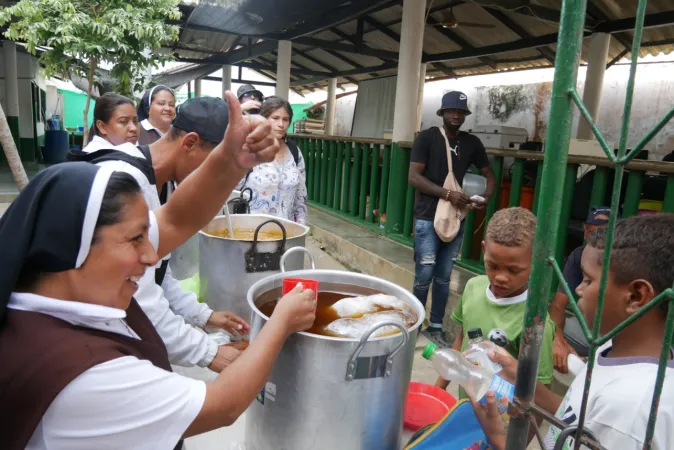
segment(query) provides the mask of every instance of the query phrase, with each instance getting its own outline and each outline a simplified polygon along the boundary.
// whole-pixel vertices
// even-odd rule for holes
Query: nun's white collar
[[[123,320],[126,316],[126,311],[119,309],[100,305],[55,299],[34,294],[13,292],[9,298],[8,309],[42,313],[67,322],[73,325],[85,327],[118,334],[138,339],[138,335],[126,325]]]
[[[116,146],[100,136],[96,136],[81,150],[85,153],[93,153],[100,150],[116,150],[121,151],[135,157],[145,159],[143,154],[133,143],[126,143]]]
[[[164,134],[162,131],[152,125],[149,121],[149,119],[143,119],[145,120],[141,121],[141,126],[147,131],[155,130],[160,136],[163,136]]]
[[[86,319],[88,321],[105,321],[113,319],[120,319],[126,317],[126,312],[121,309],[94,304],[63,300],[59,300],[35,294],[13,292],[10,297],[8,307],[12,309],[26,311],[43,313],[69,321],[74,318]]]

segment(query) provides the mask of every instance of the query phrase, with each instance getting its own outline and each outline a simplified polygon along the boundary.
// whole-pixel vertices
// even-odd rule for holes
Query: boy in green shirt
[[[452,347],[460,351],[465,351],[468,346],[467,331],[479,327],[487,339],[504,348],[517,359],[519,351],[532,257],[532,252],[536,223],[536,218],[530,211],[518,207],[500,210],[495,213],[488,225],[483,247],[486,276],[477,276],[468,281],[461,299],[452,315],[452,319],[462,327]],[[539,366],[538,380],[547,385],[551,383],[553,369],[552,346],[556,325],[546,316],[545,334]],[[445,389],[450,383],[439,376],[435,386]]]

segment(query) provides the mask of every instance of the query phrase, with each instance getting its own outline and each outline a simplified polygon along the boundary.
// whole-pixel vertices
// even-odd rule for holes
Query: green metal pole
[[[512,172],[512,173],[509,202],[509,207],[515,207],[520,205],[520,200],[524,177],[524,159],[515,159]]]
[[[362,154],[361,173],[359,196],[359,218],[364,221],[366,217],[366,212],[368,192],[368,184],[367,184],[369,173],[370,144],[363,144],[361,147]]]
[[[407,149],[401,148],[397,143],[393,143],[391,151],[391,165],[387,209],[387,217],[385,231],[388,234],[399,234],[403,231],[405,207],[405,200],[408,176],[408,163],[406,166],[406,153],[410,153]]]
[[[337,153],[337,159],[335,179],[334,202],[333,206],[335,210],[340,210],[341,206],[342,186],[342,181],[344,160],[343,157],[344,143],[340,141],[336,143]]]
[[[537,161],[537,174],[534,192],[534,196],[533,203],[532,212],[535,216],[538,212],[538,205],[540,197],[540,185],[542,177],[543,169],[543,161]]]
[[[413,223],[415,195],[415,190],[412,186],[408,185],[407,186],[405,201],[405,212],[403,226],[403,236],[408,237],[411,235]]]
[[[494,158],[492,164],[492,168],[495,175],[496,183],[496,187],[494,192],[489,200],[486,208],[485,231],[486,233],[486,225],[490,220],[493,215],[498,209],[500,198],[500,187],[502,178],[504,158],[499,156]]]
[[[669,174],[667,178],[667,182],[664,199],[663,205],[662,212],[674,213],[674,174]]]
[[[342,212],[348,213],[349,209],[350,196],[351,176],[351,169],[352,165],[351,158],[352,143],[348,141],[345,145],[344,167],[343,186],[341,208]]]
[[[391,145],[386,145],[383,149],[382,177],[381,181],[379,209],[380,223],[382,219],[386,220],[389,185],[389,181],[391,166]]]
[[[330,156],[328,168],[328,176],[327,197],[327,201],[326,206],[333,209],[334,203],[335,175],[336,169],[336,150],[335,141],[331,140],[329,143],[329,148]]]
[[[380,148],[379,144],[374,144],[372,148],[372,159],[370,179],[370,201],[367,220],[370,222],[375,223],[376,219],[374,212],[377,208],[377,198],[379,183],[378,184],[379,164],[379,160]]]
[[[320,171],[321,165],[321,160],[323,156],[323,141],[317,138],[315,145],[314,170],[313,198],[313,200],[318,202],[320,199],[320,191],[321,175]]]
[[[568,233],[568,226],[573,202],[578,168],[578,164],[567,164],[566,174],[564,182],[564,189],[562,205],[560,216],[556,250],[555,255],[557,260],[560,265],[563,264],[565,250]],[[554,292],[555,287],[553,282],[552,288]]]
[[[634,170],[630,170],[628,177],[628,182],[624,201],[623,214],[624,218],[630,217],[636,215],[638,212],[642,189],[643,184],[644,172]]]
[[[309,200],[313,200],[313,184],[314,172],[313,168],[314,160],[314,139],[308,139],[308,151],[307,153],[308,157],[305,161],[306,171],[306,179],[308,195]]]
[[[497,211],[500,200],[500,192],[503,169],[504,157],[496,156],[492,162],[492,168],[495,175],[495,189],[487,204],[483,232],[483,236],[486,236],[487,226],[493,214]],[[484,252],[480,251],[480,260],[484,262]]]
[[[350,200],[349,213],[354,217],[358,215],[358,207],[359,191],[360,175],[362,160],[362,152],[361,143],[355,142],[353,160],[354,161],[353,170],[351,176]]]
[[[522,406],[520,412],[511,416],[506,441],[506,450],[524,450],[528,443],[530,418],[528,412],[533,401],[548,305],[547,299],[554,276],[549,260],[554,257],[563,193],[564,172],[558,169],[566,166],[572,123],[572,101],[568,92],[575,87],[583,36],[587,0],[565,0],[562,6],[549,120],[539,206],[547,214],[539,214],[537,223],[533,253],[534,257],[521,341],[515,390],[515,396]]]
[[[592,189],[590,200],[590,207],[599,206],[603,206],[605,203],[607,184],[608,186],[609,168],[597,166],[594,172],[593,184]]]
[[[474,230],[476,218],[476,211],[469,211],[464,221],[464,234],[461,249],[461,259],[464,261],[470,260],[473,241],[475,230]]]
[[[329,141],[324,140],[322,144],[320,178],[320,204],[325,205],[327,204],[327,199],[328,175],[329,153],[330,152],[329,145]]]

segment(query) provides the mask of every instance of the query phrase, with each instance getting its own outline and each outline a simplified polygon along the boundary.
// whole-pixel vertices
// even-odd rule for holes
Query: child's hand
[[[489,349],[488,355],[491,360],[503,366],[503,369],[497,374],[514,385],[517,372],[518,361],[504,349],[493,344],[490,351]]]
[[[310,328],[315,321],[316,303],[314,291],[308,289],[303,291],[302,283],[298,283],[291,291],[280,299],[272,315],[272,319],[277,319],[283,324],[289,335],[296,332],[303,331]]]
[[[233,313],[229,312],[214,312],[209,319],[206,325],[209,328],[217,328],[222,329],[234,336],[244,336],[250,333],[250,328],[244,319]]]
[[[495,393],[491,390],[486,393],[486,405],[480,403],[470,398],[477,418],[482,428],[490,443],[493,450],[504,450],[507,436],[505,424],[500,414]]]

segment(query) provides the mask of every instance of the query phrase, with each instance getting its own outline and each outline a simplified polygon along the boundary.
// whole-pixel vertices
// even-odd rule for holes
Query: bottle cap
[[[433,354],[438,347],[437,345],[433,343],[429,343],[424,349],[422,355],[422,357],[428,360],[430,360]]]
[[[468,330],[467,334],[469,339],[475,339],[481,337],[483,337],[483,334],[481,328],[476,328]]]

